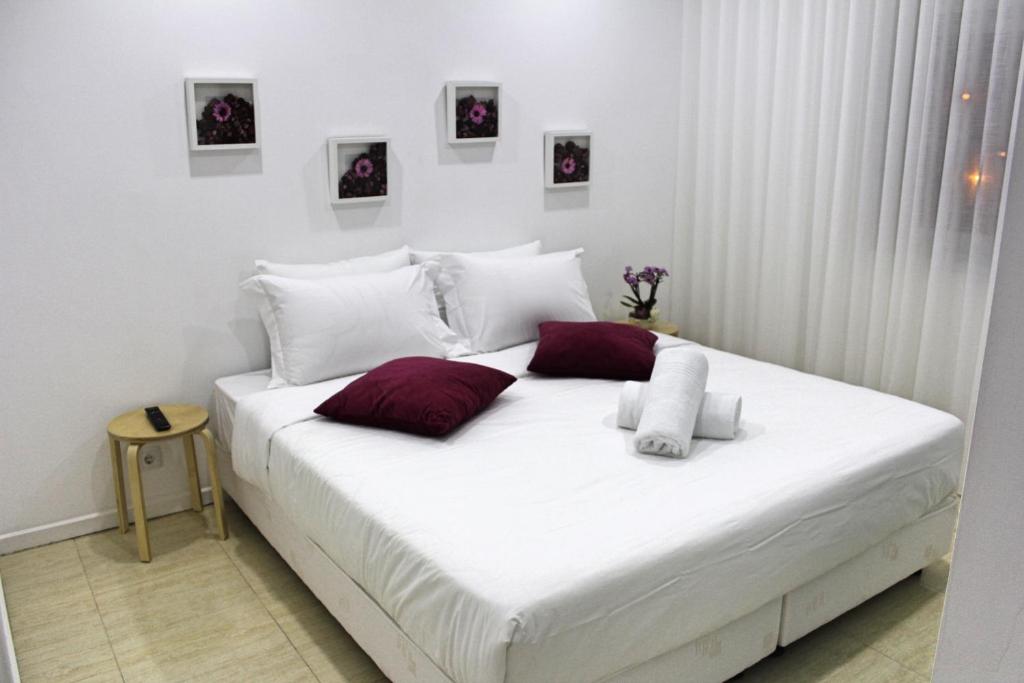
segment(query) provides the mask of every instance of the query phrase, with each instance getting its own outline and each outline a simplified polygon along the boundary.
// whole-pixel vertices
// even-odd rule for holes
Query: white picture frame
[[[553,189],[585,187],[589,185],[592,175],[592,132],[588,130],[556,130],[544,132],[544,170],[545,188]],[[580,172],[585,174],[578,180],[564,180],[564,175],[557,172],[555,166],[560,162],[556,158],[556,145],[571,142],[586,152],[583,157],[575,160],[574,168],[580,168]]]
[[[233,150],[252,150],[259,149],[261,142],[261,116],[259,107],[258,84],[256,79],[248,78],[186,78],[185,83],[189,149],[194,152]],[[253,111],[253,141],[234,143],[203,143],[199,129],[203,112],[211,99],[225,97],[230,94],[242,98],[251,103]]]
[[[502,97],[500,83],[487,81],[448,81],[445,88],[446,100],[447,138],[448,144],[467,144],[494,143],[499,140],[502,123],[501,105]],[[494,136],[478,137],[459,137],[460,119],[457,112],[458,102],[462,99],[471,95],[481,101],[494,101],[495,131]]]
[[[331,206],[338,206],[385,201],[388,197],[389,187],[388,169],[391,165],[389,158],[391,151],[389,138],[382,136],[346,136],[327,138],[328,170],[328,187]],[[362,154],[370,154],[372,145],[381,143],[385,144],[384,153],[385,166],[383,171],[384,193],[365,196],[343,197],[340,186],[343,176],[350,170],[357,170],[351,166]],[[379,182],[380,169],[371,165],[370,174],[377,173]]]

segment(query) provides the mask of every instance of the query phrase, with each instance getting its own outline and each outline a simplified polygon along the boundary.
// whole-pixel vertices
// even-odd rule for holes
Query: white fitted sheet
[[[266,369],[215,379],[211,415],[211,427],[214,433],[221,443],[230,449],[234,422],[235,407],[240,398],[267,390],[271,375],[270,369]]]
[[[239,476],[269,492],[311,539],[372,596],[431,658],[456,681],[593,681],[668,651],[748,613],[856,555],[940,504],[955,488],[962,448],[962,424],[950,415],[905,400],[709,349],[709,390],[742,394],[745,405],[740,437],[733,442],[699,441],[686,461],[635,454],[630,433],[615,427],[619,382],[530,376],[525,372],[534,344],[465,359],[496,366],[522,377],[478,417],[443,440],[330,422],[315,416],[311,409],[353,378],[307,386],[264,391],[241,398],[235,407],[234,466]]]

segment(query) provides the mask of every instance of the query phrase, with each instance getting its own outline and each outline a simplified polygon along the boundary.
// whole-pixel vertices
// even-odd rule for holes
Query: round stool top
[[[627,319],[619,322],[640,327],[647,330],[673,336],[678,335],[679,329],[677,324],[669,322],[656,322],[636,321],[633,319]]]
[[[139,442],[154,441],[181,436],[201,429],[208,423],[209,417],[207,410],[197,405],[179,404],[159,405],[172,428],[159,433],[152,427],[143,408],[126,413],[115,418],[108,423],[108,433],[115,438],[121,440]]]

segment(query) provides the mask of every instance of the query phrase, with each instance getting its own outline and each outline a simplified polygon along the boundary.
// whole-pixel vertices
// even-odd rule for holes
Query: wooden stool
[[[203,507],[193,437],[197,434],[202,437],[205,447],[216,520],[220,539],[227,540],[228,530],[224,512],[223,497],[217,467],[216,449],[211,432],[206,427],[210,417],[204,408],[193,405],[161,405],[161,409],[171,425],[171,430],[158,432],[153,428],[142,409],[126,413],[112,420],[108,426],[108,433],[120,532],[127,533],[129,527],[127,514],[120,446],[121,440],[128,443],[127,453],[139,557],[142,562],[151,561],[151,555],[139,458],[142,446],[148,443],[177,438],[183,439],[193,511],[201,512]]]
[[[624,320],[616,321],[624,324],[628,324],[640,327],[647,330],[672,336],[678,336],[679,328],[676,323],[658,321],[660,322],[643,321],[631,318],[628,318]]]

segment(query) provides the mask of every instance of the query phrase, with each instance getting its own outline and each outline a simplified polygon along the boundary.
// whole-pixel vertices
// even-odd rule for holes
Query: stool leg
[[[139,558],[143,562],[150,562],[151,554],[145,508],[144,496],[139,459],[140,444],[129,444],[127,453],[136,531]]]
[[[187,466],[192,505],[193,510],[197,512],[202,512],[202,502],[194,442],[193,438],[193,434],[186,434],[183,438],[186,462]]]
[[[123,469],[121,457],[119,441],[112,436],[108,435],[115,493],[119,527],[120,533],[126,534],[129,528],[127,514],[127,508],[125,499]]]
[[[226,540],[228,536],[228,528],[224,508],[223,496],[217,466],[217,458],[214,440],[209,429],[204,428],[201,433],[204,442],[210,479],[212,496],[214,504],[219,536],[221,540]]]

